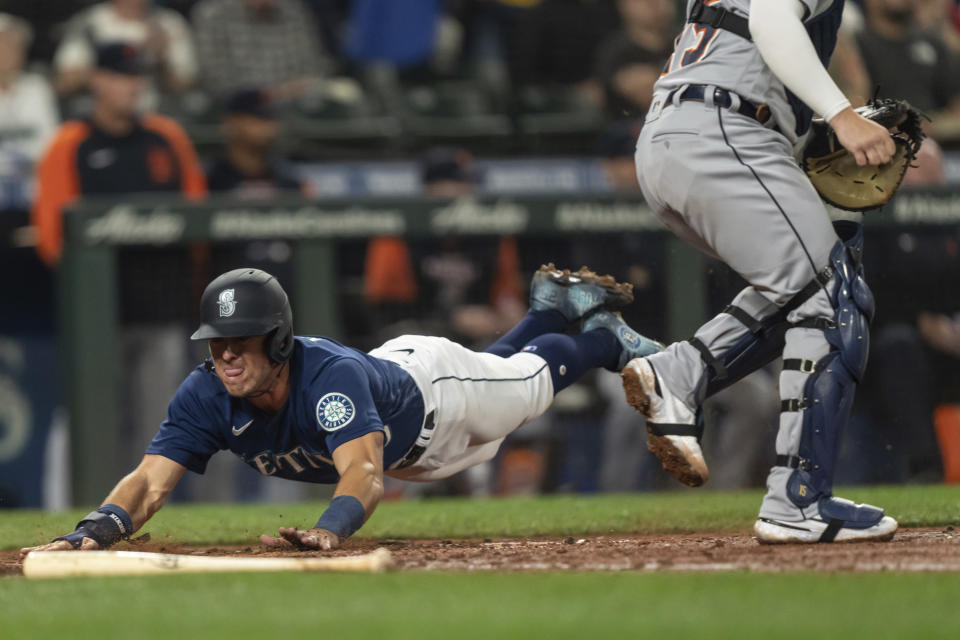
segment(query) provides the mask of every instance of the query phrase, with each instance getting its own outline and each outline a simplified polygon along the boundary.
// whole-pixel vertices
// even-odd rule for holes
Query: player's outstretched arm
[[[90,514],[80,523],[75,531],[44,545],[20,549],[21,558],[31,551],[72,550],[92,550],[108,547],[119,539],[128,537],[141,528],[152,515],[161,508],[166,498],[176,485],[186,469],[182,465],[162,456],[147,454],[135,469],[121,480],[109,494],[100,509]]]
[[[336,548],[346,538],[362,526],[373,512],[383,495],[383,435],[380,431],[370,433],[341,445],[334,450],[332,456],[340,477],[331,504],[312,529],[279,528],[280,537],[261,535],[261,541],[268,546],[288,548],[291,544],[299,548],[330,549]]]
[[[833,127],[841,144],[855,156],[858,165],[870,164],[879,165],[889,161],[896,148],[885,128],[860,116],[851,109],[850,103],[830,77],[820,60],[801,21],[808,8],[798,0],[754,0],[750,6],[749,29],[761,55],[774,74],[794,93]]]

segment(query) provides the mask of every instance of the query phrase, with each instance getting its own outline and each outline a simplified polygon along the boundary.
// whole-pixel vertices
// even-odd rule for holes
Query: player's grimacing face
[[[209,339],[209,349],[213,359],[216,373],[230,395],[236,397],[242,397],[261,390],[273,374],[273,369],[264,349],[265,335],[253,336]]]

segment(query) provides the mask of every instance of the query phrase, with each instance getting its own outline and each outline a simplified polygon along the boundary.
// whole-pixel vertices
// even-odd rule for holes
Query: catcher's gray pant
[[[752,285],[737,296],[733,304],[757,321],[766,318],[788,302],[823,270],[838,239],[819,196],[793,158],[791,145],[784,136],[739,113],[697,101],[663,105],[663,94],[655,97],[638,141],[636,157],[639,184],[649,205],[672,232],[703,252],[724,261]],[[705,395],[706,367],[702,354],[688,341],[673,344],[649,358],[662,382],[691,408],[697,408]],[[714,357],[720,357],[750,333],[744,323],[728,313],[721,313],[702,326],[694,335]],[[795,520],[803,517],[785,494],[791,468],[774,466],[768,478],[768,491],[759,514],[763,517]],[[791,328],[787,333],[783,357],[818,361],[830,351],[821,329]],[[798,455],[803,411],[781,412],[776,448],[778,454]],[[834,317],[834,310],[827,292],[823,288],[787,315],[790,321]],[[780,396],[785,399],[801,397],[806,375],[798,371],[784,371],[780,378]]]

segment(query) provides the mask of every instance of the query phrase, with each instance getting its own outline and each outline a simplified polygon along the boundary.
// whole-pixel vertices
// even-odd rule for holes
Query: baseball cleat
[[[612,312],[601,309],[589,315],[584,322],[582,331],[586,332],[596,329],[605,329],[614,335],[622,347],[620,358],[615,369],[610,370],[618,372],[622,370],[628,362],[636,358],[641,358],[663,350],[664,345],[640,334],[627,325],[619,312]]]
[[[619,283],[610,275],[599,275],[584,267],[575,272],[566,269],[560,270],[550,263],[540,267],[533,277],[531,285],[530,308],[534,310],[558,310],[570,323],[578,320],[589,313],[600,308],[619,308],[633,302],[633,285],[628,283]]]
[[[699,442],[700,430],[695,413],[661,384],[650,362],[645,358],[638,358],[628,362],[621,372],[627,402],[647,418],[647,449],[660,460],[664,469],[682,483],[692,487],[700,486],[707,481],[709,474]]]
[[[796,521],[759,517],[754,526],[754,533],[759,542],[764,544],[813,543],[823,542],[878,541],[888,541],[893,538],[898,527],[897,521],[892,517],[883,515],[882,510],[877,509],[879,516],[874,524],[866,523],[853,523],[827,517],[820,513],[816,516]],[[861,508],[869,505],[855,505]]]

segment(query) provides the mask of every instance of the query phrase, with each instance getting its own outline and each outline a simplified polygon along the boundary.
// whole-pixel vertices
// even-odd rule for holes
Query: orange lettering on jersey
[[[670,72],[674,57],[674,54],[671,54],[668,60],[664,66],[661,72],[660,77],[664,77]]]
[[[693,25],[694,34],[697,38],[696,43],[691,47],[685,49],[681,58],[680,63],[680,68],[699,61],[705,55],[710,44],[720,30],[708,25],[699,26]]]

